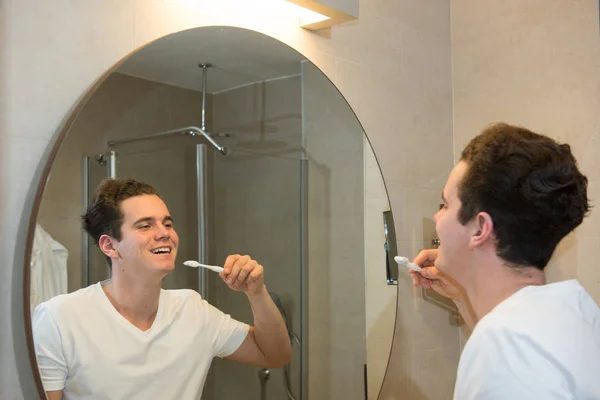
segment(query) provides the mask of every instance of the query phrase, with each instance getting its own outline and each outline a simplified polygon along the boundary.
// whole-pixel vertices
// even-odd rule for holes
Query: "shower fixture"
[[[106,143],[109,147],[113,147],[122,144],[176,134],[181,134],[189,136],[202,136],[217,150],[224,155],[228,155],[229,151],[227,147],[219,145],[212,137],[213,136],[227,137],[231,134],[212,134],[207,132],[206,125],[206,103],[207,81],[207,69],[213,66],[209,63],[201,63],[198,65],[202,70],[202,99],[201,122],[201,127],[189,126],[175,129],[139,137],[114,140],[110,140]]]
[[[104,153],[99,153],[94,156],[94,160],[100,165],[103,166],[107,164],[106,158]]]

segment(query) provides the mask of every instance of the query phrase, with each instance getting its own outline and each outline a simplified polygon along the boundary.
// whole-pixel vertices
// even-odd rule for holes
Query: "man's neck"
[[[161,280],[144,281],[138,277],[134,278],[126,274],[123,270],[119,270],[113,266],[113,275],[111,279],[103,285],[103,289],[115,309],[135,326],[142,330],[148,330],[153,322],[158,310],[161,286]]]
[[[480,264],[481,268],[475,268],[471,287],[467,289],[467,293],[476,316],[476,319],[479,320],[499,304],[523,288],[529,286],[535,286],[544,285],[546,282],[545,273],[537,268],[528,266],[521,266],[509,267],[500,260],[496,260],[487,264]]]

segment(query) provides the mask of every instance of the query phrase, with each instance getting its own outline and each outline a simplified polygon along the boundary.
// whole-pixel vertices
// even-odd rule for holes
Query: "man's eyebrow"
[[[144,217],[137,220],[132,224],[135,225],[139,224],[143,222],[151,222],[155,220],[153,217]],[[173,222],[173,218],[170,216],[166,216],[163,218],[163,222],[168,222],[166,221]]]
[[[444,193],[442,189],[441,196],[441,197],[444,203],[447,203],[447,201],[444,195]]]
[[[132,224],[135,225],[139,224],[143,222],[150,222],[154,220],[152,217],[144,217],[137,220]]]

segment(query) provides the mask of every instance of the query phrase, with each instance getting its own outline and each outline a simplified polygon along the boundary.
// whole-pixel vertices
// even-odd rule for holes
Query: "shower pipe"
[[[113,147],[121,144],[133,142],[141,140],[150,139],[165,136],[177,134],[182,134],[190,136],[202,136],[217,150],[222,154],[226,156],[229,152],[229,149],[227,147],[219,145],[206,131],[198,127],[194,126],[187,126],[189,127],[180,128],[163,132],[153,134],[145,136],[134,138],[129,138],[117,140],[111,140],[107,142],[108,147]]]

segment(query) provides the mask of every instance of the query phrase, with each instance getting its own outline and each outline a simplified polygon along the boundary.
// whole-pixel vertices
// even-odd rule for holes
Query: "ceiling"
[[[290,47],[272,38],[250,30],[228,27],[202,27],[176,33],[162,38],[144,47],[130,56],[115,71],[149,80],[195,90],[201,90],[202,71],[198,64],[209,63],[214,66],[207,71],[207,92],[212,94],[256,82],[300,74],[300,62],[306,60],[302,55]]]

